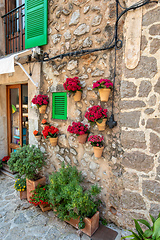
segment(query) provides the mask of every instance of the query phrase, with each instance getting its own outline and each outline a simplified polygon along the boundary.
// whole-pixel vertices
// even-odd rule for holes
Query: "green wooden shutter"
[[[55,119],[61,119],[66,120],[67,118],[67,93],[65,92],[56,92],[58,93],[53,93],[52,96],[52,118]]]
[[[48,0],[25,0],[25,49],[31,48],[37,46],[41,46],[47,44],[47,33],[48,9],[47,5]]]

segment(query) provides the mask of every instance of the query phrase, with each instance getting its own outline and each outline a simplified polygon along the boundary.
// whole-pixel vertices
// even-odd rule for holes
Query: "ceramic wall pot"
[[[58,137],[56,138],[49,138],[49,140],[51,144],[51,146],[56,146],[57,145]]]
[[[107,118],[103,119],[102,123],[100,123],[96,122],[96,123],[98,127],[99,132],[100,131],[104,131],[106,127],[106,123],[107,119],[105,119]]]
[[[27,199],[27,191],[20,191],[20,199],[22,200],[23,199]]]
[[[79,143],[84,144],[86,142],[88,134],[81,134],[83,135],[79,135],[77,138]]]
[[[99,148],[101,147],[93,147],[95,157],[98,158],[99,158],[103,155],[102,154],[104,147]]]
[[[108,89],[102,88],[103,89],[99,89],[100,99],[102,102],[107,102],[108,101],[111,90],[112,89]]]
[[[81,100],[82,92],[80,91],[76,91],[75,95],[74,96],[74,101],[80,101]]]
[[[46,184],[46,177],[43,177],[35,181],[28,179],[26,179],[26,183],[27,193],[27,200],[30,201],[30,197],[31,197],[33,193],[31,191],[36,189],[36,188],[39,184],[43,186],[44,185]]]
[[[39,110],[40,114],[45,114],[46,112],[47,105],[41,105],[43,106],[39,107]]]
[[[41,139],[41,135],[38,135],[34,137],[37,139],[35,140],[40,141]]]

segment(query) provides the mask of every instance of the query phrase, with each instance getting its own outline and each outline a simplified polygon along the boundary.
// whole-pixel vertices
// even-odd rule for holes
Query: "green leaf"
[[[143,238],[143,232],[137,220],[134,219],[135,225],[137,231],[141,237],[142,240]]]
[[[149,222],[145,221],[147,220],[141,219],[136,220],[138,221],[146,226],[151,230],[151,226],[150,226]]]
[[[156,220],[150,213],[150,217],[153,223],[153,225]]]
[[[104,122],[103,121],[102,117],[101,119],[96,120],[96,122],[100,123]]]
[[[149,229],[144,232],[144,237],[148,238],[152,236],[153,233],[152,230]]]
[[[159,218],[154,222],[153,229],[153,236],[152,234],[153,238],[158,238],[160,235],[160,218]]]

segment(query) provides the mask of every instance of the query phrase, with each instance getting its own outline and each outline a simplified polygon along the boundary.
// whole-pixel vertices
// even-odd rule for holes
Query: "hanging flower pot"
[[[78,142],[82,144],[84,144],[86,141],[88,134],[89,134],[88,125],[84,125],[83,123],[79,122],[72,122],[72,125],[69,125],[67,131],[73,134],[76,134],[77,136]]]
[[[41,125],[43,129],[47,126],[49,126],[49,124],[46,119],[42,119],[41,124]]]
[[[36,94],[32,100],[32,103],[37,105],[37,108],[39,108],[39,112],[42,114],[45,114],[47,106],[49,102],[49,99],[47,95],[43,95],[39,94],[39,95],[36,96]]]
[[[97,122],[96,123],[98,127],[99,132],[100,131],[104,131],[106,127],[106,123],[107,119],[105,118],[104,118],[101,123]]]
[[[37,135],[39,136],[35,136],[36,140],[39,141],[41,140],[41,135]]]
[[[81,100],[82,92],[80,91],[76,91],[75,95],[74,96],[74,101],[80,101]]]
[[[98,158],[99,158],[103,155],[102,154],[104,147],[93,147],[95,157]]]
[[[101,88],[103,89],[99,89],[100,99],[102,102],[107,102],[108,101],[111,90],[112,89],[107,88],[109,89]]]
[[[102,121],[104,126],[103,127],[104,129],[103,129],[99,131],[103,131],[105,129],[104,127],[105,125],[104,121],[105,121],[107,120],[103,120],[107,118],[107,109],[103,109],[100,105],[96,105],[98,106],[94,106],[87,109],[89,110],[85,113],[85,119],[86,117],[91,124],[94,123],[98,123],[96,122],[101,123]]]
[[[41,105],[43,106],[39,107],[39,113],[41,114],[45,114],[46,112],[47,105]]]
[[[41,133],[36,130],[34,130],[33,133],[37,141],[40,141],[41,139]]]
[[[49,138],[49,140],[51,144],[51,146],[56,146],[58,141],[58,137],[54,138]]]
[[[88,134],[81,134],[83,135],[79,135],[77,138],[79,143],[84,144],[86,142]]]

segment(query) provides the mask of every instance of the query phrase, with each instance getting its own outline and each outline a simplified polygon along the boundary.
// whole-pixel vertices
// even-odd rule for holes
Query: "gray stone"
[[[121,84],[121,98],[128,98],[136,96],[136,89],[137,89],[136,85],[132,82],[126,81],[122,81]]]
[[[132,190],[139,190],[139,178],[137,174],[135,173],[129,172],[125,172],[123,175],[123,184],[125,188]]]
[[[146,127],[147,129],[151,129],[159,133],[160,133],[160,118],[150,118],[152,119],[148,119],[147,122]]]
[[[109,5],[109,16],[110,18],[114,18],[116,13],[116,7],[114,3],[113,3]]]
[[[76,25],[79,23],[80,17],[80,12],[81,11],[77,10],[74,12],[73,13],[71,17],[71,19],[69,23],[69,26]]]
[[[14,223],[17,224],[27,223],[28,221],[24,216],[24,214],[20,213],[18,217],[14,220]]]
[[[82,44],[83,48],[87,47],[91,47],[93,43],[93,41],[89,38],[91,37],[87,37],[83,42],[83,46]]]
[[[133,151],[129,153],[127,152],[125,152],[122,160],[122,164],[126,167],[128,168],[135,169],[138,171],[143,171],[147,173],[153,169],[154,165],[154,161],[153,157],[141,152],[137,151]]]
[[[153,57],[141,56],[140,62],[139,62],[138,66],[134,69],[130,70],[126,68],[125,69],[125,77],[129,78],[133,78],[134,77],[135,79],[142,78],[153,78],[156,74],[158,72],[157,69],[157,59]]]
[[[75,165],[78,165],[79,164],[78,161],[74,155],[72,158]]]
[[[156,22],[160,22],[160,7],[156,7],[155,9],[151,10],[145,14],[143,16],[142,22],[143,26],[147,26],[152,24]]]
[[[84,9],[83,13],[84,12],[85,15],[90,9],[90,6],[85,6]]]
[[[144,132],[140,131],[122,131],[121,136],[121,142],[123,147],[129,149],[136,148],[140,148],[145,149],[146,147],[146,143],[145,136]]]
[[[70,61],[69,61],[67,66],[67,70],[71,70],[70,71],[76,68],[78,64],[77,60],[72,60]]]
[[[144,51],[147,46],[148,42],[146,36],[144,35],[142,35],[141,40],[141,50]]]
[[[83,5],[83,4],[87,2],[87,0],[72,0],[73,4],[77,6]]]
[[[150,152],[154,154],[155,154],[160,151],[160,139],[156,134],[152,133],[150,133]]]
[[[92,27],[94,27],[100,25],[102,20],[102,15],[100,14],[96,16],[95,16],[92,21],[92,25],[91,23]]]
[[[99,13],[101,9],[100,8],[99,6],[93,6],[91,10],[94,12],[95,12]]]
[[[71,159],[67,156],[65,156],[65,160],[70,164],[71,164]]]
[[[60,146],[64,146],[67,147],[67,143],[68,145],[67,140],[67,139],[65,134],[61,134],[58,138],[58,142]]]
[[[64,34],[65,40],[70,40],[71,39],[71,35],[70,30],[67,30]]]
[[[151,203],[149,212],[153,217],[157,219],[160,212],[160,204],[152,203]]]
[[[156,176],[156,180],[160,180],[160,164],[156,169],[156,174],[157,172]]]
[[[104,71],[97,68],[96,69],[96,70],[91,73],[91,76],[94,77],[103,76],[104,75]]]
[[[90,169],[94,171],[97,171],[99,168],[100,167],[99,164],[95,163],[96,162],[91,162],[89,166]]]
[[[152,108],[148,108],[143,112],[148,115],[152,114],[155,110]]]
[[[68,16],[71,12],[72,11],[65,8],[63,8],[62,11],[63,15]]]
[[[90,175],[91,179],[95,180],[96,178],[96,176],[92,173],[94,172],[90,172]]]
[[[146,210],[146,206],[142,196],[139,193],[127,191],[124,191],[122,194],[121,199],[122,207],[125,209],[129,209]]]
[[[62,14],[62,10],[60,9],[56,11],[56,18],[60,18],[61,14]]]
[[[152,88],[152,85],[150,81],[142,81],[139,88],[139,93],[138,97],[147,97],[150,92]]]
[[[160,48],[160,39],[154,38],[156,39],[153,39],[150,45],[150,54],[155,54]]]
[[[120,114],[120,122],[123,127],[136,128],[140,127],[139,126],[140,119],[141,113],[140,111],[131,111],[129,112],[125,112]]]
[[[92,35],[100,34],[101,33],[101,29],[99,28],[95,29],[92,33]]]
[[[121,101],[120,104],[120,108],[123,109],[129,109],[142,108],[146,106],[145,102],[143,101],[138,100],[132,101],[134,100],[129,101],[125,100],[126,101]]]
[[[152,180],[144,180],[142,183],[142,185],[143,195],[149,199],[149,200],[153,202],[153,201],[160,202],[160,182]]]
[[[80,36],[86,34],[84,33],[88,33],[90,29],[90,27],[84,23],[79,26],[78,27],[74,32],[74,35]]]
[[[156,99],[157,101],[156,95],[152,95],[147,103],[148,103],[149,106],[155,106],[156,104]]]
[[[160,93],[160,78],[159,78],[154,88],[154,91],[158,93],[159,95]]]
[[[158,35],[156,36],[160,35],[160,24],[155,24],[157,25],[152,25],[149,29],[149,34],[153,36]]]
[[[64,157],[60,156],[62,155],[56,154],[56,157],[62,162],[65,160]]]
[[[75,156],[77,156],[77,152],[74,148],[70,148],[70,153],[71,153]]]
[[[61,38],[61,34],[55,34],[52,36],[52,40],[55,45],[60,42]]]

